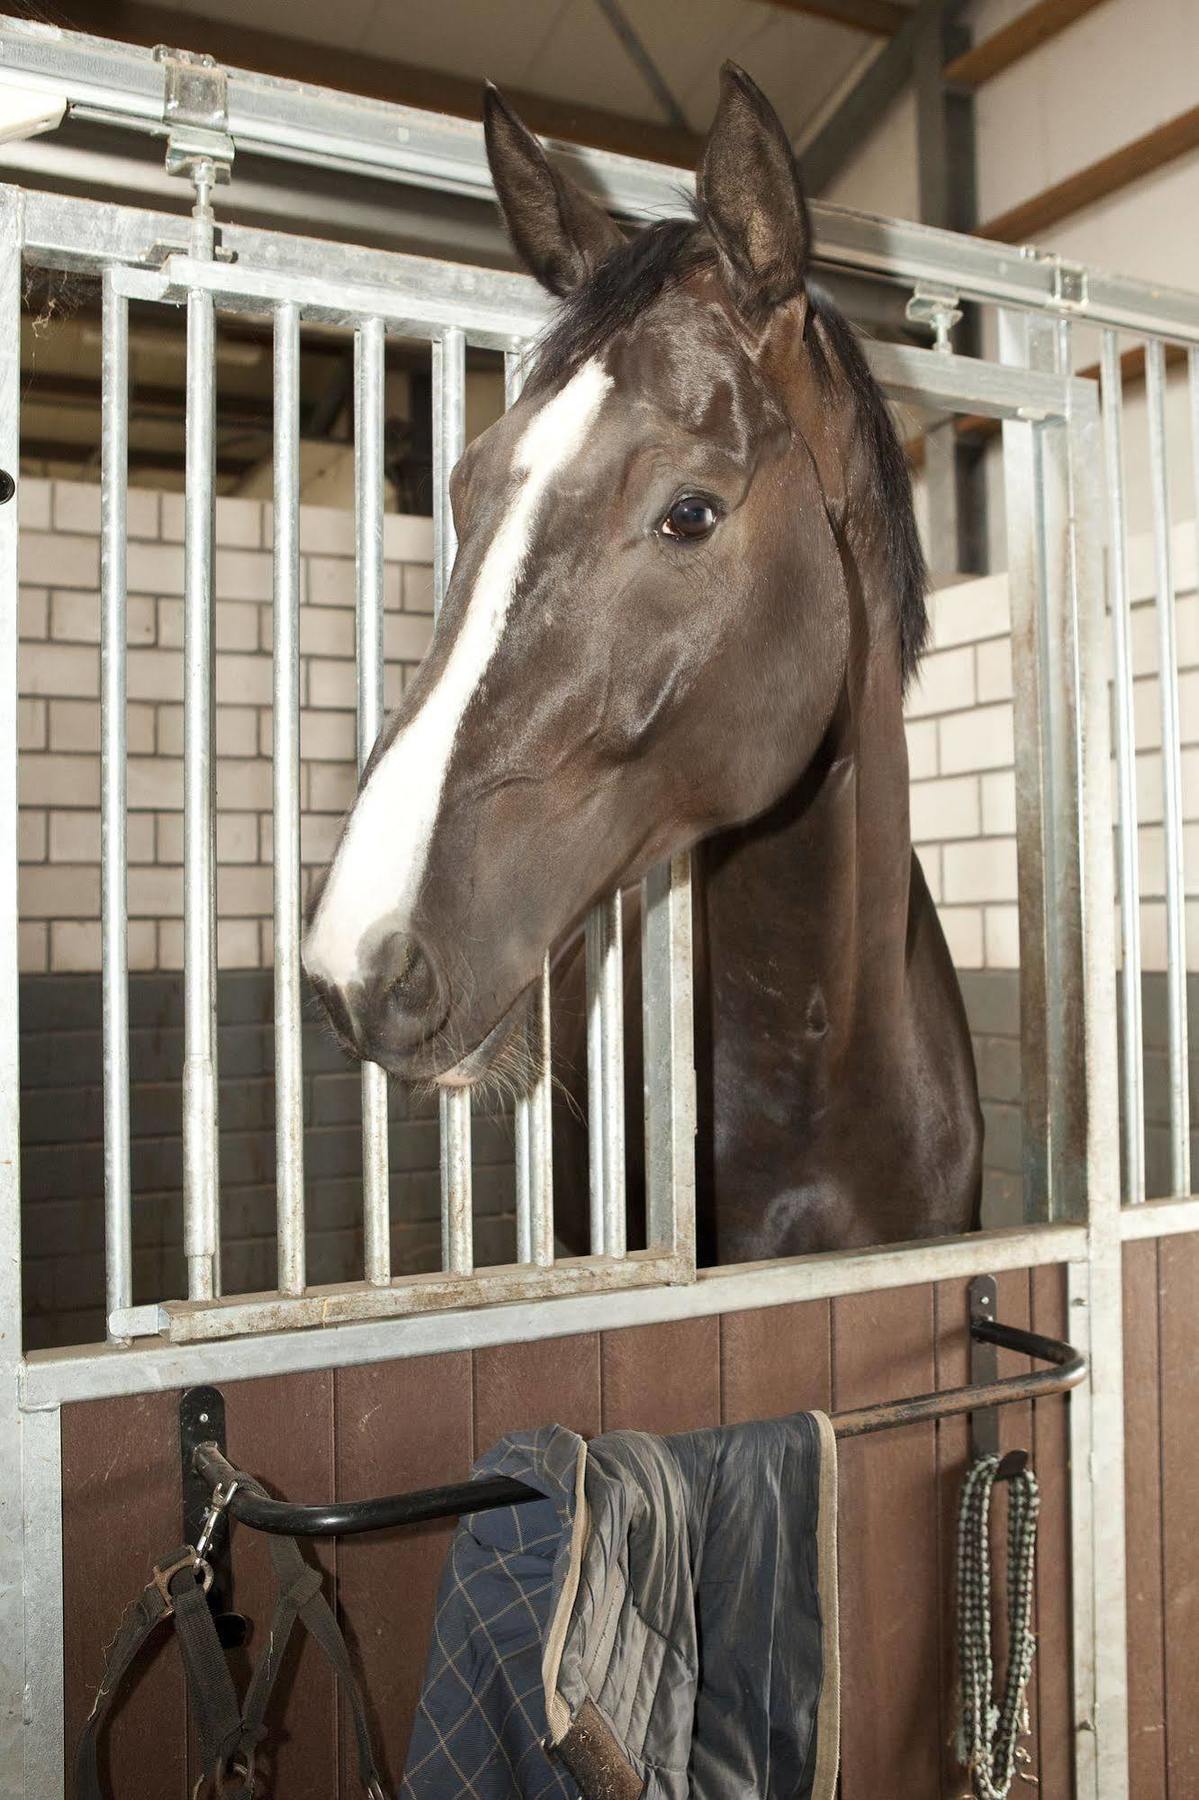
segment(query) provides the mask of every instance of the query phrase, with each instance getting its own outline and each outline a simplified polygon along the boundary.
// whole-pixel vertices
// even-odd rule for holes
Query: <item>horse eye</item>
[[[687,495],[675,502],[659,528],[662,535],[673,538],[694,540],[708,536],[718,521],[718,514],[710,501],[699,496]]]

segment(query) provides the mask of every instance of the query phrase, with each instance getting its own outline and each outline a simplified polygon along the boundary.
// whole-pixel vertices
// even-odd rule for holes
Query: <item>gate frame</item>
[[[1091,1357],[1091,1377],[1070,1402],[1075,1792],[1087,1800],[1127,1800],[1127,1758],[1121,1241],[1199,1229],[1199,1200],[1192,1196],[1120,1208],[1106,619],[1099,519],[1102,448],[1097,388],[1068,374],[1062,322],[1074,319],[1199,346],[1199,299],[942,231],[814,206],[817,261],[1002,307],[1000,363],[892,346],[872,346],[871,365],[895,398],[1004,420],[1016,685],[1022,714],[1019,783],[1022,984],[1042,997],[1042,1033],[1023,1022],[1022,1043],[1034,1103],[1026,1115],[1029,1181],[1049,1197],[1051,1222],[939,1241],[704,1271],[674,1286],[561,1294],[445,1312],[206,1342],[111,1345],[20,1353],[19,1082],[16,1007],[0,1018],[0,1108],[7,1151],[0,1168],[0,1786],[26,1800],[52,1800],[63,1792],[62,1671],[61,1406],[77,1401],[692,1317],[1034,1266],[1066,1265],[1072,1337]],[[230,71],[229,133],[242,146],[476,194],[490,191],[479,131],[454,120],[278,83]],[[0,468],[18,468],[22,251],[57,267],[138,265],[180,238],[178,216],[107,206],[0,188]],[[277,297],[305,304],[333,253],[349,280],[407,282],[420,319],[479,337],[479,315],[509,313],[506,349],[544,304],[525,278],[228,226],[221,235],[248,267],[287,277]],[[34,25],[5,23],[3,79],[52,88],[95,115],[162,131],[161,66],[147,53]],[[0,968],[17,991],[17,506],[0,506]],[[677,207],[677,172],[590,152],[576,152],[582,171],[623,213],[643,217]],[[221,269],[174,262],[175,273],[219,291]],[[146,271],[121,277],[136,290]]]

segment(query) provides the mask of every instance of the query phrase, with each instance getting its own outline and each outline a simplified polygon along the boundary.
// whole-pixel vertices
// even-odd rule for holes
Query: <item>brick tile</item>
[[[981,776],[982,818],[982,831],[988,835],[1014,835],[1016,830],[1015,809],[1015,787],[1014,772],[1000,771]]]
[[[183,700],[183,658],[176,652],[165,649],[135,649],[128,652],[126,681],[128,697],[133,700],[150,701]]]
[[[18,734],[18,746],[21,751],[43,749],[47,747],[48,717],[48,704],[45,699],[25,696],[18,698],[17,728]]]
[[[145,919],[181,918],[183,911],[183,872],[181,868],[161,865],[148,867],[130,868],[128,880],[128,906],[130,916]]]
[[[427,652],[432,635],[432,619],[426,616],[408,613],[387,615],[384,624],[385,653],[387,658],[407,662],[419,662]]]
[[[269,553],[255,550],[218,549],[215,558],[215,590],[219,600],[240,601],[268,601],[272,598],[273,580],[273,559]]]
[[[1003,969],[1018,969],[1020,962],[1019,937],[1019,910],[1015,905],[986,907],[984,926],[986,964],[988,968]]]
[[[350,555],[334,557],[323,555],[313,555],[306,558],[306,597],[308,605],[320,607],[354,607],[356,594],[355,579],[355,565]]]
[[[433,614],[433,568],[406,565],[403,572],[403,606],[406,613]]]
[[[18,482],[19,526],[22,534],[33,531],[48,531],[51,524],[51,483],[45,479],[24,476]]]
[[[37,585],[78,588],[95,591],[99,582],[99,542],[97,537],[69,536],[47,532],[25,531],[20,534],[19,549],[20,581]]]
[[[943,774],[1012,767],[1014,760],[1013,717],[1011,704],[999,704],[941,718],[938,722],[940,767]]]
[[[272,701],[272,666],[269,658],[260,654],[248,655],[230,654],[218,652],[215,661],[215,694],[218,708],[229,705],[269,706]]]
[[[99,659],[96,649],[77,645],[29,643],[21,648],[19,664],[19,678],[21,691],[29,695],[94,697],[99,693]]]
[[[354,613],[341,608],[306,605],[300,611],[300,643],[302,655],[353,659],[355,651]]]
[[[1017,892],[1016,844],[1014,838],[986,838],[967,843],[948,843],[943,848],[945,897],[948,903],[1015,900]]]
[[[23,640],[45,640],[49,634],[49,591],[45,588],[23,585],[19,589],[18,621],[19,637]]]
[[[45,865],[25,865],[19,872],[19,910],[26,918],[85,919],[99,917],[99,869],[92,868]]]
[[[183,802],[183,764],[181,760],[160,755],[156,757],[129,757],[127,765],[127,783],[128,805],[131,811],[181,810]]]
[[[45,861],[47,854],[48,834],[47,825],[48,815],[43,809],[21,808],[18,817],[18,856],[21,863],[33,863]]]
[[[184,595],[184,558],[182,546],[169,543],[162,544],[130,542],[127,551],[127,588],[130,593],[160,597],[166,595]]]
[[[402,514],[387,514],[384,520],[384,554],[387,561],[408,564],[431,564],[433,555],[433,524],[431,518]]]
[[[50,927],[49,967],[54,971],[97,970],[100,964],[100,934],[98,921],[54,920]]]
[[[259,548],[263,542],[262,525],[263,502],[254,499],[234,496],[222,496],[217,499],[215,510],[215,536],[217,545],[244,548]]]
[[[353,763],[356,753],[356,721],[353,712],[314,712],[306,710],[301,717],[300,740],[302,757],[311,761]]]
[[[952,906],[940,905],[939,915],[953,962],[958,969],[978,969],[984,966],[983,916],[981,907]]]
[[[975,704],[974,660],[974,645],[965,645],[957,648],[929,653],[924,658],[907,697],[905,710],[909,718],[918,718],[969,708]]]
[[[33,752],[21,757],[18,775],[20,801],[22,805],[66,806],[97,805],[99,801],[100,771],[98,756],[48,754]]]
[[[978,776],[971,775],[913,783],[910,794],[912,840],[918,844],[933,843],[948,839],[977,837],[980,831],[980,805]]]

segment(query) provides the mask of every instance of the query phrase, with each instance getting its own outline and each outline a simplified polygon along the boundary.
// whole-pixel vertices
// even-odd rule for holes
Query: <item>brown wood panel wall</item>
[[[230,1453],[274,1489],[295,1498],[358,1497],[454,1479],[502,1432],[556,1420],[587,1434],[623,1426],[666,1432],[799,1410],[854,1406],[964,1381],[967,1364],[965,1283],[955,1282],[759,1311],[312,1375],[283,1376],[227,1387]],[[897,1430],[842,1445],[840,1507],[844,1716],[842,1800],[861,1800],[880,1791],[957,1800],[963,1781],[954,1759],[952,1588],[956,1503],[967,1451],[964,1421]],[[73,1735],[94,1694],[101,1649],[155,1554],[178,1540],[176,1395],[74,1406],[64,1416],[68,1731]],[[427,1649],[429,1625],[450,1527],[439,1525],[328,1544],[320,1557],[367,1687],[389,1778],[398,1784]],[[1003,1444],[1034,1447],[1045,1496],[1032,1748],[1043,1800],[1068,1800],[1070,1768],[1064,1402],[1048,1401],[1001,1414]],[[272,1728],[272,1791],[290,1800],[347,1800],[357,1793],[352,1735],[321,1662],[298,1649],[279,1689]],[[113,1725],[109,1757],[117,1800],[181,1800],[189,1790],[185,1699],[172,1646],[152,1661]],[[1061,1270],[1003,1277],[1000,1316],[1061,1336],[1065,1310]],[[266,1545],[245,1531],[236,1533],[234,1603],[267,1628]],[[1186,1469],[1171,1473],[1180,1496]],[[1183,1530],[1180,1499],[1171,1529]]]
[[[1131,1793],[1141,1800],[1199,1800],[1199,1548],[1196,1514],[1199,1469],[1199,1233],[1128,1244],[1124,1253],[1127,1537],[1129,1582],[1128,1611]]]

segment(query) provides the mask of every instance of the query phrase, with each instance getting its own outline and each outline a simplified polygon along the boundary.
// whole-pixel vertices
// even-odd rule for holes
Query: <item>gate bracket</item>
[[[970,1460],[999,1454],[999,1425],[997,1409],[990,1408],[970,1412]],[[995,1323],[997,1307],[997,1283],[992,1275],[980,1275],[971,1280],[968,1291],[970,1327],[981,1321]],[[970,1331],[970,1385],[995,1383],[998,1378],[998,1350],[994,1343],[982,1341]]]
[[[211,168],[211,182],[229,182],[236,149],[228,130],[227,95],[227,71],[210,56],[159,45],[152,54],[164,67],[163,120],[167,127],[166,172],[195,179],[202,164]]]
[[[183,1543],[198,1547],[208,1520],[208,1534],[202,1552],[213,1573],[208,1598],[219,1640],[224,1648],[236,1648],[245,1642],[250,1631],[247,1619],[224,1609],[230,1597],[232,1575],[229,1557],[227,1514],[223,1504],[209,1520],[213,1504],[213,1488],[197,1474],[194,1464],[196,1449],[202,1444],[224,1451],[225,1445],[225,1402],[220,1390],[211,1386],[199,1386],[187,1390],[181,1395],[179,1412],[183,1510]]]

